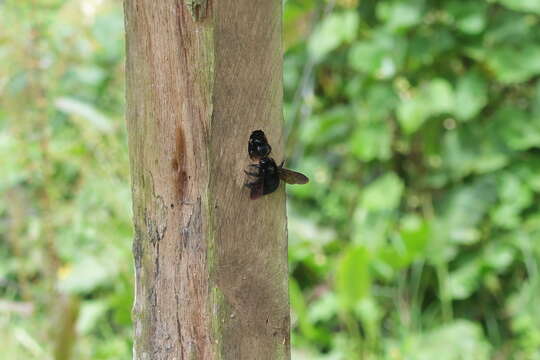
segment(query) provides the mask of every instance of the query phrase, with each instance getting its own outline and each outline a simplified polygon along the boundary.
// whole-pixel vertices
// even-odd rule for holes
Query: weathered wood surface
[[[124,0],[127,41],[127,120],[132,178],[135,237],[133,247],[136,271],[136,297],[133,310],[134,324],[134,359],[289,359],[289,307],[287,289],[287,253],[285,199],[283,186],[275,193],[254,201],[249,200],[249,192],[243,185],[245,181],[244,168],[248,165],[247,140],[252,130],[264,129],[273,147],[273,155],[278,162],[283,158],[282,97],[281,0],[209,0],[205,15],[198,22],[193,18],[183,0]]]

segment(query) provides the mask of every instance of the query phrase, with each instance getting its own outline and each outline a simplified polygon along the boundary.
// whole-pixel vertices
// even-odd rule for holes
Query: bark
[[[132,181],[135,236],[133,247],[136,275],[136,289],[134,309],[134,359],[286,359],[290,358],[285,197],[282,185],[277,192],[254,201],[250,200],[243,170],[250,163],[247,153],[247,140],[252,130],[264,129],[273,147],[273,155],[279,163],[283,157],[281,11],[281,0],[210,0],[204,13],[201,6],[195,8],[194,16],[190,13],[188,3],[197,4],[197,0],[124,0],[127,41],[127,120]]]

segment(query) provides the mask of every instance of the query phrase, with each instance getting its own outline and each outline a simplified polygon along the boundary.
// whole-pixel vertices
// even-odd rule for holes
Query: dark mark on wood
[[[174,173],[174,179],[176,198],[181,201],[184,199],[187,182],[186,164],[185,162],[186,148],[185,139],[183,131],[180,127],[177,127],[175,134],[175,151],[172,166]]]

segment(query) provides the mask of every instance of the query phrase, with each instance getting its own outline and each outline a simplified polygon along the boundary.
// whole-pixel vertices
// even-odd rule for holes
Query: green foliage
[[[286,52],[284,65],[285,109],[290,166],[309,175],[311,183],[289,187],[289,224],[290,294],[293,324],[293,359],[538,359],[540,344],[539,279],[540,240],[540,82],[539,0],[458,1],[454,0],[308,1],[286,0],[284,18]],[[0,127],[0,157],[2,161],[0,216],[0,324],[2,356],[11,359],[49,359],[67,340],[56,335],[76,328],[74,354],[77,359],[131,359],[131,312],[133,287],[131,211],[124,113],[123,64],[124,60],[123,25],[120,1],[49,0],[31,3],[7,0],[0,3]],[[78,304],[77,322],[56,330],[66,320],[64,303]]]
[[[537,60],[540,41],[537,1],[411,1],[387,0],[372,2],[342,0],[329,12],[326,4],[304,10],[321,19],[309,33],[299,34],[287,49],[285,81],[286,119],[290,132],[293,165],[311,175],[310,189],[289,188],[292,229],[299,217],[303,223],[334,234],[321,243],[318,234],[290,233],[291,248],[290,259],[297,294],[304,293],[303,314],[299,314],[294,340],[295,357],[311,359],[423,359],[442,358],[447,359],[538,358],[538,315],[533,304],[538,288],[538,220],[540,216],[538,179],[540,66]],[[306,317],[312,319],[308,336],[304,330]],[[310,317],[310,310],[325,316]],[[330,30],[336,35],[329,41]]]
[[[131,253],[132,231],[128,163],[123,115],[124,111],[123,66],[124,59],[123,22],[120,3],[65,1],[18,2],[9,0],[0,3],[0,63],[3,70],[0,75],[0,156],[4,159],[0,181],[0,304],[8,309],[24,305],[34,310],[25,312],[0,310],[0,333],[5,334],[0,343],[10,359],[50,359],[54,354],[68,354],[68,344],[75,339],[73,359],[131,359],[131,312],[133,288],[133,270]],[[74,325],[68,316],[69,312],[79,313]]]

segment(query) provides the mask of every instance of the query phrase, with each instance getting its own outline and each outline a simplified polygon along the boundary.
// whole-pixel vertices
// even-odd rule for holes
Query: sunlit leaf
[[[412,337],[408,341],[404,354],[405,358],[409,358],[417,360],[429,360],[433,359],[446,360],[486,360],[491,359],[491,346],[484,336],[482,327],[473,322],[465,320],[456,320],[450,323],[445,324]]]
[[[109,119],[93,106],[87,103],[82,102],[74,98],[64,97],[56,98],[55,104],[57,109],[70,115],[79,117],[88,121],[89,125],[93,126],[98,130],[102,132],[108,133],[112,131],[113,127]]]
[[[453,299],[462,300],[467,298],[476,291],[481,279],[482,264],[478,261],[470,261],[470,262],[461,266],[457,270],[450,273],[448,279],[448,293]]]
[[[351,309],[363,298],[368,295],[370,287],[371,279],[369,272],[369,255],[367,250],[363,247],[355,247],[348,250],[338,262],[336,276],[336,290],[341,303],[346,308]]]
[[[385,22],[385,24],[389,29],[394,31],[399,30],[404,30],[418,24],[422,18],[422,1],[413,0],[413,1],[404,2],[400,1],[393,1],[379,2],[377,8],[377,14],[379,18]]]
[[[334,13],[325,18],[317,28],[311,37],[308,44],[308,49],[310,53],[316,61],[323,59],[326,55],[335,49],[343,43],[352,41],[355,37],[358,25],[358,16],[356,12],[352,11],[347,11],[340,13]]]
[[[457,118],[464,121],[469,120],[478,114],[482,108],[488,103],[487,86],[484,78],[478,72],[470,72],[459,78],[456,90],[456,100],[454,112]]]
[[[106,261],[101,261],[94,257],[89,256],[74,265],[67,274],[66,276],[61,279],[59,286],[62,290],[70,293],[83,294],[95,290],[99,287],[111,285],[114,278],[115,270],[109,263],[110,259]]]
[[[418,216],[412,215],[404,217],[401,224],[400,235],[404,243],[408,258],[413,259],[424,252],[429,241],[430,229],[430,225],[424,220]]]
[[[535,13],[540,14],[540,0],[496,0],[496,1],[509,8],[513,10],[528,12],[532,12]]]
[[[401,67],[404,59],[406,48],[406,43],[402,37],[381,32],[368,39],[354,43],[349,51],[348,60],[350,66],[357,71],[369,74],[374,77],[383,79],[392,78]]]
[[[367,209],[375,211],[380,210],[393,210],[399,205],[404,187],[402,182],[396,174],[392,173],[388,173],[377,180],[365,189],[362,199],[362,206]]]
[[[414,97],[409,99],[404,100],[398,109],[398,118],[400,125],[407,134],[411,134],[418,130],[428,118],[430,114],[430,110],[426,100],[420,97]]]

